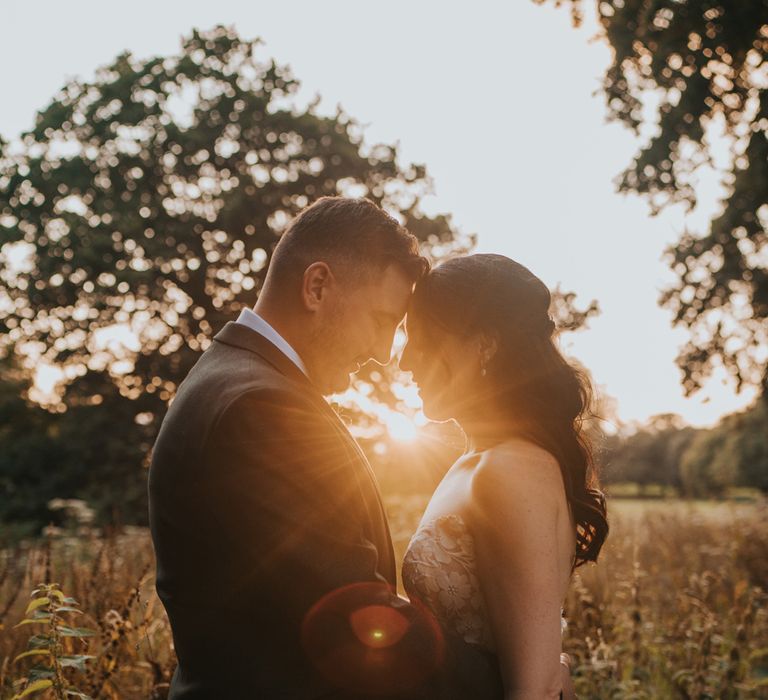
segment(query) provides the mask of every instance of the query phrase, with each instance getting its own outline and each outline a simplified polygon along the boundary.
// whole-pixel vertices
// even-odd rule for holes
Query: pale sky
[[[140,58],[178,52],[182,35],[219,24],[234,25],[243,38],[261,37],[266,44],[263,53],[291,66],[306,99],[320,93],[322,111],[333,112],[338,104],[365,126],[366,142],[399,143],[402,162],[425,163],[434,181],[434,194],[423,201],[428,213],[449,212],[460,229],[479,235],[478,252],[501,252],[527,265],[549,285],[575,291],[583,304],[596,297],[603,312],[586,330],[565,339],[567,350],[589,367],[597,384],[617,400],[620,418],[635,422],[663,412],[677,412],[694,425],[708,425],[751,402],[753,393],[738,395],[719,375],[692,399],[684,399],[674,358],[686,332],[671,329],[670,313],[657,307],[658,292],[672,278],[661,253],[687,226],[701,232],[717,206],[717,177],[702,173],[699,209],[686,217],[679,207],[652,219],[643,199],[615,194],[612,182],[636,153],[638,138],[618,124],[606,125],[603,98],[596,94],[610,54],[604,43],[591,41],[596,29],[590,0],[584,27],[573,30],[568,11],[523,0],[465,3],[425,0],[296,2],[135,0],[127,5],[78,0],[71,2],[5,0],[0,45],[0,133],[8,140],[32,125],[35,111],[45,105],[68,77],[92,78],[94,70],[127,49]]]

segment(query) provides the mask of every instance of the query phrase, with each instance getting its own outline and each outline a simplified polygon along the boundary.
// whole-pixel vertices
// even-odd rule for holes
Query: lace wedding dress
[[[403,561],[402,571],[403,585],[409,597],[421,600],[435,615],[442,625],[461,636],[465,641],[493,650],[494,646],[484,602],[477,577],[475,561],[474,543],[463,519],[458,515],[451,514],[438,517],[421,526],[411,539]]]
[[[421,526],[411,539],[404,558],[402,569],[402,577],[405,590],[411,599],[418,598],[432,611],[443,626],[463,638],[466,642],[478,645],[490,651],[495,651],[491,628],[478,579],[473,538],[463,518],[455,513],[438,517]],[[565,620],[561,616],[561,630],[565,628]]]

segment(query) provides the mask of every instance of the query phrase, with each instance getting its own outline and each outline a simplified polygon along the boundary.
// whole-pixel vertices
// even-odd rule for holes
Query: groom
[[[170,619],[178,662],[169,697],[173,700],[272,698],[494,698],[502,696],[495,663],[479,651],[442,632],[426,612],[394,595],[396,570],[390,535],[376,482],[365,456],[322,396],[346,390],[352,373],[369,360],[388,363],[395,331],[404,315],[414,284],[428,268],[413,236],[370,200],[324,197],[299,213],[277,244],[257,305],[226,324],[180,386],[154,445],[149,478],[150,522],[157,560],[157,590]]]

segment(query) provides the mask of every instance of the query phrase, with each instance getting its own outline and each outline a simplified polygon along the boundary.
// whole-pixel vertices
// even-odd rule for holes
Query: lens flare
[[[444,655],[444,640],[439,626],[431,612],[418,603],[411,604],[395,595],[388,585],[381,583],[357,583],[332,591],[315,604],[305,616],[301,629],[302,645],[310,661],[334,687],[355,693],[387,694],[417,690],[442,662]]]
[[[394,645],[401,640],[403,636],[408,630],[410,624],[407,618],[392,607],[381,605],[372,605],[360,608],[350,613],[350,624],[358,640],[362,643],[372,648],[382,648]]]

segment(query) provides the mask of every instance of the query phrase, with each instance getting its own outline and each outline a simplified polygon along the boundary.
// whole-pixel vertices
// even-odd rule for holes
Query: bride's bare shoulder
[[[516,439],[496,446],[484,452],[473,472],[471,495],[472,501],[484,503],[491,501],[498,504],[504,501],[534,501],[540,504],[544,501],[551,501],[553,505],[563,487],[559,464],[552,454],[532,442]]]

